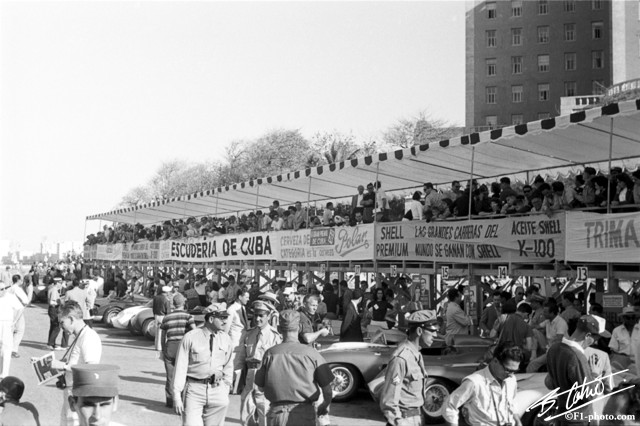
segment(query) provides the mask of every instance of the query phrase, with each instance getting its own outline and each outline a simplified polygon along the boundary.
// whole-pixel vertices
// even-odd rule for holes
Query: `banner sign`
[[[321,261],[360,260],[373,259],[374,233],[374,224],[366,224],[352,227],[341,227],[319,228],[297,231],[282,231],[270,234],[277,240],[274,245],[278,248],[278,252],[274,253],[277,260],[282,261],[311,262]]]
[[[567,221],[566,242],[568,250],[567,261],[599,262],[600,263],[608,261],[618,263],[638,263],[640,258],[640,212],[607,214],[602,214],[583,212],[572,212],[568,216]]]
[[[319,228],[294,231],[290,230],[266,233],[227,234],[218,236],[148,242],[102,245],[85,248],[85,258],[112,261],[137,261],[148,260],[194,262],[211,262],[231,260],[271,260],[296,262],[300,263],[317,261],[373,259],[373,223],[354,227]]]
[[[510,262],[533,263],[546,263],[555,259],[560,260],[564,259],[564,245],[565,213],[549,217],[545,215],[538,215],[496,219],[436,222],[429,223],[419,222],[406,222],[378,225],[375,252],[375,260],[398,260],[473,263],[497,263]]]

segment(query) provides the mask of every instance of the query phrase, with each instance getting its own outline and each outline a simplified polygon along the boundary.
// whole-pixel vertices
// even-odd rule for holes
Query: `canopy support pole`
[[[259,201],[259,186],[256,182],[256,202],[255,207],[256,211],[258,209]]]
[[[471,158],[471,162],[470,177],[469,182],[467,188],[469,192],[468,215],[469,220],[471,219],[472,213],[473,188],[472,181],[473,183],[474,170],[475,148],[475,146],[472,146]]]
[[[378,190],[379,164],[380,164],[378,161],[376,168],[376,172],[374,184],[374,208],[373,213],[374,223],[378,222],[377,221],[377,214],[376,212],[379,207],[377,206],[377,202],[378,198],[377,197]],[[374,239],[375,237],[375,226],[374,228]],[[355,213],[354,216],[355,218]]]
[[[85,221],[84,230],[83,238],[85,241],[87,236],[86,232],[87,224],[87,220],[85,217]]]
[[[610,192],[611,188],[611,171],[613,139],[613,122],[615,118],[611,117],[610,125],[609,140],[609,147],[608,168],[609,170],[607,182],[607,214],[611,214],[611,204],[610,202],[611,196]]]
[[[607,214],[611,214],[611,202],[610,204],[611,196],[610,192],[611,188],[611,165],[612,159],[613,137],[613,124],[615,118],[611,117],[610,125],[609,140],[609,149],[608,168],[609,170],[607,182]],[[611,291],[611,263],[607,262],[606,266],[607,268],[607,282],[608,290]]]
[[[218,215],[218,207],[219,195],[219,191],[216,191],[216,199],[215,212],[216,218]]]
[[[309,211],[310,213],[310,195],[312,182],[312,178],[310,176],[309,179],[307,204],[306,220],[307,228],[308,229],[310,228],[309,215],[310,217]]]

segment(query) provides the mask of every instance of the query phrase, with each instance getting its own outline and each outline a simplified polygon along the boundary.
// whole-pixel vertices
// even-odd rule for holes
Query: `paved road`
[[[99,325],[95,328],[102,338],[103,346],[102,362],[120,365],[120,404],[113,420],[129,426],[148,425],[171,426],[180,425],[180,418],[164,405],[164,368],[162,362],[157,359],[152,343],[142,337],[134,337],[126,330],[107,329]],[[26,389],[23,400],[33,402],[40,411],[42,426],[58,426],[62,400],[62,392],[51,385],[38,386],[29,361],[31,356],[40,356],[48,352],[45,344],[49,326],[49,321],[44,305],[34,305],[25,311],[27,328],[20,350],[21,358],[13,359],[11,366],[11,374],[19,377],[25,381]],[[378,407],[366,392],[362,391],[356,398],[348,403],[331,405],[332,425],[383,425],[384,421]],[[227,416],[227,425],[239,424],[240,396],[231,396],[231,401]],[[61,357],[64,352],[56,352],[56,357]]]

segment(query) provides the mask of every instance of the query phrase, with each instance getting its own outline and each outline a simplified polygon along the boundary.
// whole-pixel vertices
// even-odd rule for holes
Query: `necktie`
[[[248,324],[248,319],[244,305],[241,309],[242,309],[242,314],[243,324],[245,327],[246,328]]]
[[[213,333],[211,334],[210,335],[210,343],[209,341],[210,351],[212,354],[213,350],[213,343],[214,337]]]

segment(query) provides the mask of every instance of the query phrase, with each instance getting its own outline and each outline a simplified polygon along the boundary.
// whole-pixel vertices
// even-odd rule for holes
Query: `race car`
[[[389,361],[397,345],[376,343],[356,342],[339,342],[319,350],[330,366],[335,377],[333,384],[334,397],[333,401],[340,402],[349,400],[354,396],[358,389],[373,380]],[[438,337],[431,348],[425,348],[421,350],[425,360],[425,365],[433,366],[429,374],[441,379],[433,385],[434,392],[442,393],[447,389],[455,389],[457,377],[460,379],[476,369],[488,348],[493,343],[493,339],[486,339],[474,336],[460,335],[454,337],[454,347],[447,347],[442,337]],[[385,334],[394,337],[401,337],[393,330],[386,330]]]

